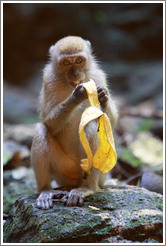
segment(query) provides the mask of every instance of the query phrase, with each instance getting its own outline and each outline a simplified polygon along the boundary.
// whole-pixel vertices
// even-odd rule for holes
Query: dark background
[[[4,3],[3,41],[4,49],[4,121],[10,123],[34,122],[38,120],[36,110],[38,97],[42,81],[42,70],[48,59],[48,48],[59,39],[67,35],[77,35],[82,37],[91,41],[94,52],[108,76],[108,80],[111,84],[110,88],[113,94],[117,99],[120,109],[125,105],[137,105],[147,100],[151,100],[153,107],[162,109],[162,87],[163,83],[162,79],[163,39],[163,7],[161,3],[57,3]]]

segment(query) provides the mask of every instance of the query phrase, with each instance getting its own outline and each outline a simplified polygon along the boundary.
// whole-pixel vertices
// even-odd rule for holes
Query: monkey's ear
[[[52,55],[54,47],[54,45],[52,45],[49,49],[49,54]]]
[[[85,40],[88,46],[91,47],[91,42],[89,40]]]

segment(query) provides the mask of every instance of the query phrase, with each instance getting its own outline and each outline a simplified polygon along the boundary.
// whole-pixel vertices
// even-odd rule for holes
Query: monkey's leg
[[[90,195],[95,193],[95,192],[100,190],[99,185],[99,181],[101,184],[100,177],[102,175],[100,171],[99,171],[92,167],[90,175],[85,179],[83,181],[81,186],[77,188],[71,190],[63,199],[67,206],[82,206],[84,198]]]
[[[98,170],[92,167],[90,173],[90,175],[86,177],[86,178],[82,180],[82,184],[77,188],[76,189],[72,189],[68,195],[64,197],[63,201],[64,200],[66,202],[67,206],[77,206],[75,205],[82,206],[83,204],[83,202],[84,198],[94,193],[99,190],[99,186],[102,186],[104,182],[105,176]],[[98,135],[96,134],[98,129],[97,122],[95,119],[94,121],[90,122],[85,128],[86,135],[89,140],[92,152],[95,153],[96,150],[99,142]]]
[[[51,147],[52,145],[51,139],[47,131],[46,127],[42,124],[38,124],[36,129],[36,133],[32,144],[31,155],[31,162],[33,166],[36,178],[39,196],[37,200],[37,204],[38,208],[46,209],[50,209],[53,205],[53,197],[54,197],[58,198],[68,193],[65,191],[60,191],[52,190],[51,184],[50,183],[51,169],[52,149]]]

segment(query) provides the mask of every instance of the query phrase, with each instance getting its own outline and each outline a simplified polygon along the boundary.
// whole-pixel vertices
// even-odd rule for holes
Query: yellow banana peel
[[[92,79],[89,82],[83,83],[84,88],[85,88],[87,93],[90,106],[86,108],[82,115],[79,127],[79,131],[80,139],[82,145],[86,153],[87,157],[86,159],[81,159],[81,167],[88,175],[90,172],[90,168],[91,170],[92,166],[99,170],[103,173],[105,174],[111,170],[115,165],[117,160],[117,158],[112,130],[112,129],[108,116],[100,110],[100,104],[98,100],[96,84]],[[86,136],[84,129],[86,125],[90,122],[96,119],[98,119],[98,129],[99,145],[93,157],[89,142]]]

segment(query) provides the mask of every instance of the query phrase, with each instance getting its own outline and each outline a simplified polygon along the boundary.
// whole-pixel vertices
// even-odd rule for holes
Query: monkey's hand
[[[98,97],[100,104],[103,109],[105,108],[108,100],[108,93],[107,92],[103,87],[99,86],[97,88]]]
[[[67,191],[55,190],[50,190],[46,191],[42,191],[37,200],[37,207],[41,209],[47,210],[52,208],[53,206],[53,198],[61,198],[68,193]]]
[[[83,202],[84,198],[92,194],[94,194],[94,191],[92,189],[85,187],[79,187],[81,188],[72,189],[68,194],[63,197],[63,202],[68,206],[82,206],[83,204]]]
[[[74,102],[78,104],[79,103],[80,103],[88,98],[86,91],[82,84],[78,84],[74,90],[72,94]]]

